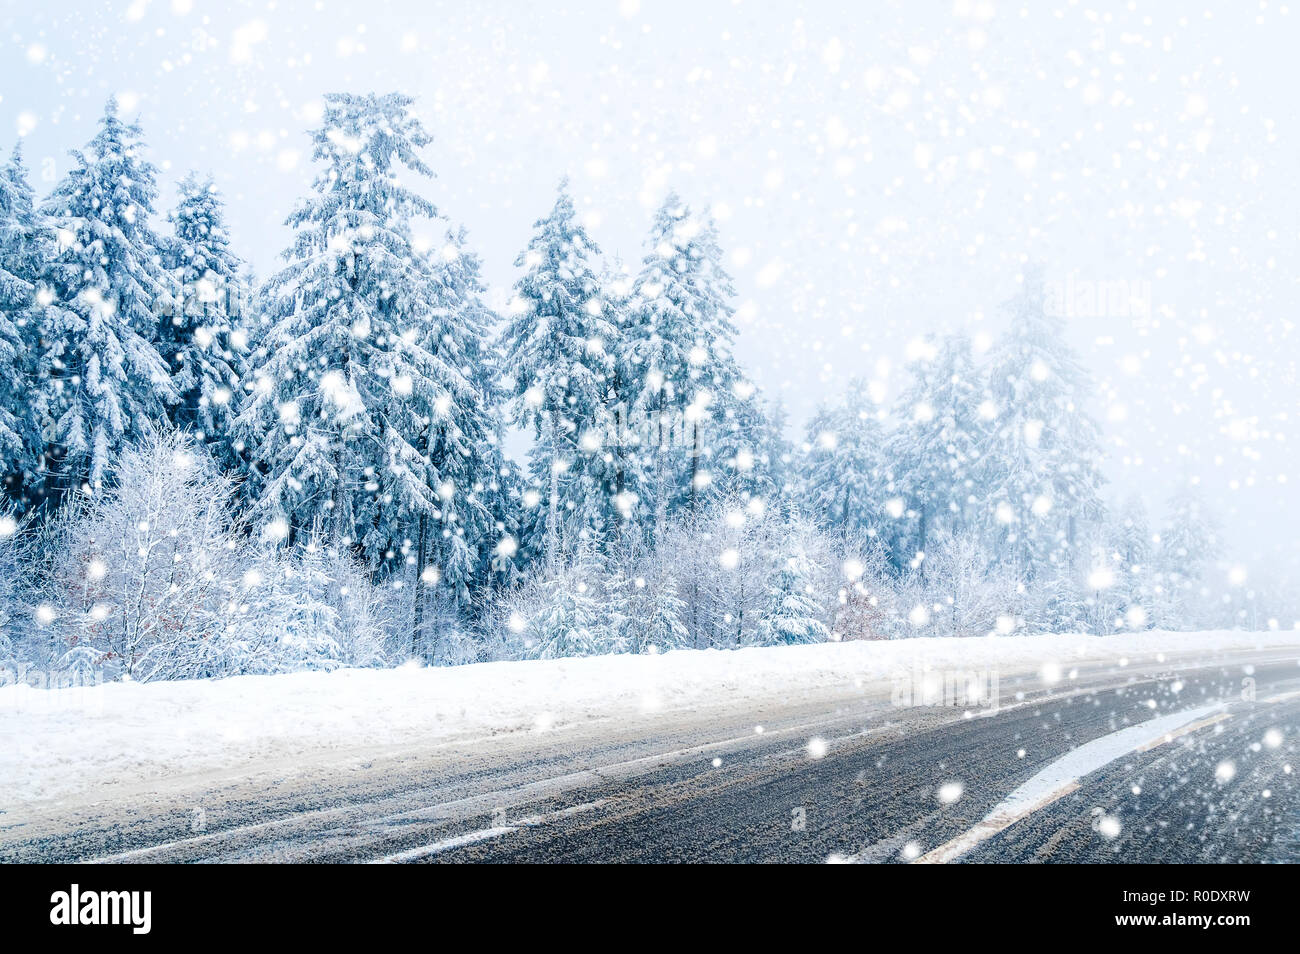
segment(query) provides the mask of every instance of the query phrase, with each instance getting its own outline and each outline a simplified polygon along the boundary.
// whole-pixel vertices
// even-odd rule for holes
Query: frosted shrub
[[[877,539],[860,535],[845,542],[842,549],[844,559],[840,565],[842,574],[832,619],[832,640],[839,641],[874,639],[887,639],[899,634],[900,618],[906,615],[901,609],[901,601],[896,581],[890,574],[886,549]]]
[[[304,546],[257,554],[241,578],[242,603],[238,620],[232,625],[230,638],[239,644],[238,652],[244,671],[285,672],[334,669],[344,666],[378,667],[396,660],[389,643],[398,628],[398,601],[393,589],[376,586],[357,559],[348,552],[310,542]]]
[[[99,493],[74,493],[51,528],[46,602],[37,610],[37,620],[49,627],[56,664],[89,663],[102,668],[107,676],[124,675],[139,679],[218,675],[220,648],[230,622],[229,603],[238,573],[237,554],[240,538],[232,513],[233,484],[190,439],[165,433],[121,453],[114,482]]]
[[[536,581],[525,586],[511,603],[511,613],[507,620],[508,628],[518,636],[523,655],[528,658],[553,658],[589,655],[612,651],[615,647],[615,635],[610,626],[604,595],[601,561],[590,546],[580,545],[572,560],[549,567]]]
[[[694,646],[733,647],[795,641],[823,641],[831,637],[831,626],[839,602],[843,545],[795,511],[770,509],[755,499],[729,497],[706,509],[683,516],[668,526],[653,563],[672,583],[682,607],[680,616]]]
[[[916,569],[910,573],[905,585],[905,601],[908,606],[925,606],[929,619],[924,631],[913,634],[948,636],[984,636],[996,633],[1010,634],[1022,626],[1023,599],[1020,579],[1010,567],[997,563],[980,537],[971,533],[956,535],[945,532],[936,536]],[[909,620],[915,629],[922,629]]]
[[[26,572],[31,556],[31,535],[11,504],[3,503],[0,507],[0,665],[10,659],[22,640],[21,632],[25,616]]]
[[[310,545],[277,551],[261,550],[244,531],[234,509],[234,483],[219,473],[206,451],[186,436],[166,432],[126,450],[118,457],[115,480],[100,493],[78,492],[69,497],[41,534],[44,562],[34,570],[41,585],[25,656],[30,663],[68,670],[92,669],[100,677],[144,680],[223,677],[241,674],[386,664],[393,657],[388,642],[395,627],[394,593],[376,586],[352,554]]]

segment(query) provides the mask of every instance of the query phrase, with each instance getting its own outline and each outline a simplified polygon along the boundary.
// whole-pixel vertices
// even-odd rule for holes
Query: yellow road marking
[[[1217,715],[1188,725],[1166,734],[1162,738],[1146,743],[1133,751],[1140,753],[1148,752],[1189,733],[1227,719],[1232,716],[1227,713],[1222,713]]]

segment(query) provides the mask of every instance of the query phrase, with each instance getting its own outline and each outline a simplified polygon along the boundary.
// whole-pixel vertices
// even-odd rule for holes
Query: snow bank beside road
[[[657,656],[614,656],[526,662],[504,662],[435,669],[359,670],[144,684],[126,683],[58,690],[14,686],[0,687],[0,810],[109,785],[163,785],[168,776],[209,771],[240,773],[241,769],[372,746],[419,745],[518,731],[545,731],[577,722],[715,708],[736,709],[773,700],[795,701],[838,695],[924,667],[936,670],[998,669],[1003,673],[1094,660],[1147,660],[1158,654],[1208,654],[1233,649],[1296,647],[1300,656],[1300,633],[1152,633],[1104,637],[1082,636],[936,638],[717,651],[680,651]]]

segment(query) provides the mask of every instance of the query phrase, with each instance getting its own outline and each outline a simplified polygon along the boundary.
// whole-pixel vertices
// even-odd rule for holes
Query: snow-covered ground
[[[234,776],[247,767],[323,756],[335,750],[425,745],[508,733],[558,731],[568,724],[597,719],[617,719],[846,695],[877,683],[887,696],[889,682],[921,668],[955,671],[996,669],[1002,679],[1014,672],[1041,671],[1049,678],[1070,679],[1070,664],[1087,660],[1140,662],[1161,655],[1300,645],[1300,632],[1248,633],[1226,632],[1188,633],[1157,632],[1107,637],[1064,635],[1028,637],[936,638],[717,651],[680,651],[657,656],[613,656],[525,662],[498,662],[452,668],[406,668],[238,677],[224,680],[110,684],[94,687],[52,690],[18,686],[0,687],[0,809],[73,796],[104,785],[161,786],[170,775],[227,770]]]

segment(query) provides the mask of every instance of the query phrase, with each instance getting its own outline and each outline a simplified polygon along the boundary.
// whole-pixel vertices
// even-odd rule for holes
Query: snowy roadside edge
[[[0,809],[71,796],[92,787],[163,782],[169,775],[245,767],[270,760],[286,761],[367,746],[420,745],[520,731],[547,731],[569,723],[752,705],[770,700],[797,701],[823,694],[846,693],[920,669],[965,671],[995,669],[1022,671],[1077,662],[1211,654],[1232,650],[1295,648],[1300,659],[1300,633],[1215,631],[1202,633],[1155,632],[1114,636],[1065,635],[970,638],[943,637],[728,650],[684,650],[656,656],[609,656],[521,662],[492,662],[452,668],[403,667],[392,670],[352,670],[143,684],[127,683],[54,690],[15,686],[0,687]]]

